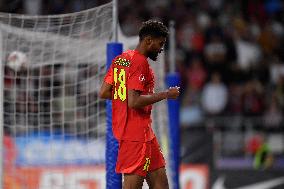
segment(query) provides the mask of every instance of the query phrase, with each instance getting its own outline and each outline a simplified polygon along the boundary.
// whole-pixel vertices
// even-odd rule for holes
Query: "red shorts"
[[[125,173],[136,174],[141,176],[144,177],[146,176],[148,172],[151,172],[165,166],[165,161],[156,138],[156,137],[150,141],[146,142],[126,141],[120,141],[119,146],[118,156],[116,166],[116,172],[119,173]]]

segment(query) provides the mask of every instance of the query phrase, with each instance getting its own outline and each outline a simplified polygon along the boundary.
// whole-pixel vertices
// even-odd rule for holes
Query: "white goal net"
[[[0,41],[1,58],[3,69],[3,128],[4,135],[3,176],[3,189],[76,189],[105,188],[105,132],[106,128],[105,111],[105,101],[99,99],[97,94],[106,71],[106,45],[112,37],[112,2],[99,7],[79,12],[61,15],[34,16],[0,13]],[[154,113],[154,128],[163,149],[167,150],[167,120],[166,101],[156,105]],[[159,64],[155,64],[157,90],[164,90],[164,60]],[[124,42],[124,49],[133,47],[128,37]]]
[[[4,118],[4,181],[3,185],[5,189],[76,189],[101,188],[105,187],[105,178],[104,168],[98,167],[105,162],[105,102],[99,99],[97,94],[106,70],[106,45],[112,37],[112,2],[102,6],[80,12],[62,15],[36,16],[9,14],[0,13],[0,35],[1,39],[2,63],[4,67],[4,108],[3,112]]]

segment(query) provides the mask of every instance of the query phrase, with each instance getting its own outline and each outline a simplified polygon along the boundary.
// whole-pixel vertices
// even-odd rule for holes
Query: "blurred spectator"
[[[182,125],[189,125],[196,124],[200,122],[202,118],[202,110],[200,104],[200,95],[207,78],[207,72],[201,60],[198,56],[194,56],[196,57],[193,57],[189,66],[186,70],[186,89],[183,100],[182,100],[181,121]]]
[[[245,116],[259,116],[263,113],[264,107],[263,89],[261,84],[259,81],[255,80],[249,80],[245,85],[244,91],[242,95],[242,111]]]
[[[217,65],[219,64],[222,64],[225,60],[226,55],[227,51],[225,44],[222,41],[220,36],[218,35],[212,35],[209,40],[209,42],[205,45],[204,54],[205,52],[205,57],[209,64],[214,68],[211,69],[214,69],[215,65],[218,69]]]
[[[247,1],[241,1],[242,5],[242,8],[244,17],[248,20],[250,18],[254,17],[259,21],[257,22],[264,23],[266,21],[267,17],[267,13],[265,12],[264,1],[254,0],[249,0]]]
[[[200,91],[203,87],[206,81],[207,77],[207,72],[204,67],[204,66],[200,58],[196,57],[195,56],[192,60],[191,64],[187,70],[187,76],[188,88],[195,91]]]
[[[256,64],[257,64],[260,59],[260,51],[258,47],[254,44],[247,41],[241,40],[237,40],[236,42],[236,46],[238,57],[238,62],[239,66],[243,69],[248,69]]]
[[[273,31],[271,26],[268,22],[261,31],[258,41],[260,45],[262,48],[264,54],[266,55],[270,55],[274,52],[275,52],[277,45],[278,40],[277,37]]]
[[[279,103],[280,107],[282,111],[283,114],[284,108],[284,76],[280,76],[282,77],[279,77],[275,86],[275,90],[276,96],[278,100],[277,100]]]
[[[284,77],[284,64],[281,62],[280,62],[279,58],[275,57],[274,57],[270,60],[270,77],[271,75],[270,82],[271,84],[276,85],[279,80],[281,80],[281,77]]]
[[[205,85],[202,94],[202,101],[201,99],[202,106],[206,113],[208,113],[210,115],[220,115],[223,111],[224,110],[226,105],[227,105],[228,93],[227,88],[222,81],[221,78],[220,74],[218,72],[214,72],[211,76],[211,80]]]
[[[195,29],[194,20],[193,16],[189,14],[186,18],[183,19],[184,22],[180,27],[177,32],[177,41],[181,48],[182,48],[188,52],[189,52],[193,49],[191,40],[193,35],[194,35]]]
[[[250,69],[250,68],[256,64],[257,64],[261,57],[261,52],[259,47],[252,37],[252,35],[249,31],[246,22],[240,18],[236,18],[234,21],[234,26],[236,29],[235,36],[234,34],[237,56],[237,62],[240,68],[244,70]]]
[[[227,111],[228,109],[227,115],[236,115],[238,116],[242,114],[242,104],[241,97],[242,99],[243,86],[240,84],[231,84],[229,88],[228,95],[228,100]]]
[[[210,70],[216,70],[220,69],[225,62],[226,58],[227,48],[224,42],[223,34],[222,30],[219,26],[216,19],[212,19],[210,24],[206,31],[205,32],[205,39],[204,56]]]
[[[269,129],[274,129],[278,127],[279,127],[283,120],[283,114],[281,110],[280,105],[276,96],[274,93],[271,99],[268,103],[268,107],[267,107],[265,112],[264,113],[264,118],[263,116],[265,127],[267,127]]]

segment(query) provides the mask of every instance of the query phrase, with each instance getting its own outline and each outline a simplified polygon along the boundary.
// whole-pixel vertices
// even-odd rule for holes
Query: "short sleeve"
[[[110,68],[109,68],[107,73],[104,79],[105,82],[111,85],[113,84],[113,70],[111,65]]]
[[[145,86],[146,78],[148,71],[148,64],[144,62],[133,62],[134,65],[131,67],[128,80],[128,89],[139,90],[139,91],[143,91],[145,90]]]

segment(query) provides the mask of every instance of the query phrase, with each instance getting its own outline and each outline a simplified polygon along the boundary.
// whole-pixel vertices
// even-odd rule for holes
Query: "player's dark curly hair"
[[[168,29],[167,28],[162,22],[154,20],[149,20],[147,21],[142,23],[142,25],[139,31],[139,36],[140,40],[144,39],[146,36],[159,37],[167,37],[169,33]]]

